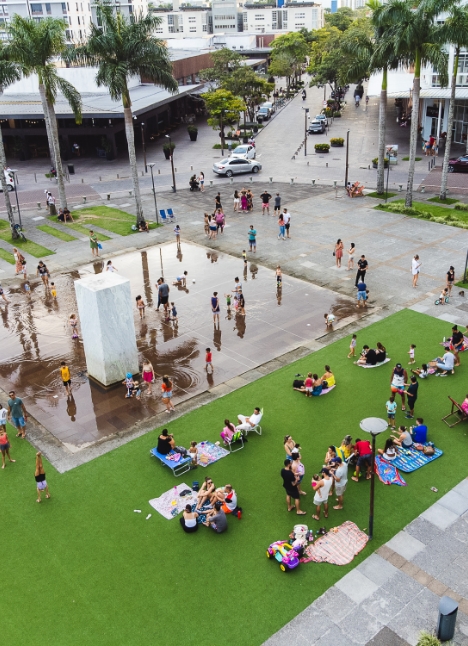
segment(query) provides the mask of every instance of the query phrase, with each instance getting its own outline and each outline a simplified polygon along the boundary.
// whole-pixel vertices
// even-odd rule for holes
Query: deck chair
[[[173,210],[172,208],[168,208],[167,211],[167,215],[171,222],[172,221],[176,221],[176,218],[173,212]]]
[[[249,432],[254,432],[260,435],[261,437],[262,433],[262,427],[260,426],[260,422],[262,421],[264,409],[263,411],[263,407],[260,412],[261,417],[259,423],[253,427],[250,427],[247,431],[246,429],[245,434],[246,438]]]
[[[363,191],[365,187],[366,186],[361,185],[354,188],[354,191],[351,192],[351,196],[352,198],[357,197],[364,197],[364,195]]]
[[[447,425],[450,429],[461,422],[468,420],[468,415],[463,409],[460,404],[458,404],[452,397],[448,396],[449,399],[452,403],[451,412],[442,419]],[[446,420],[453,416],[457,418],[455,422],[451,424]]]
[[[159,212],[162,222],[165,223],[169,222],[169,218],[166,215],[166,211],[164,210],[159,210]]]
[[[235,452],[244,448],[244,440],[243,436],[242,431],[237,431],[236,429],[236,431],[233,435],[230,440],[226,440],[230,453]],[[233,445],[239,443],[241,444],[235,448],[233,448]]]

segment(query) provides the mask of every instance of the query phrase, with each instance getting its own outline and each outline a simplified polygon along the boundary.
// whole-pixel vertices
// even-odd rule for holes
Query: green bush
[[[330,148],[330,146],[329,144],[319,143],[320,144],[315,144],[315,146],[314,147],[316,151],[326,151],[328,152]]]
[[[338,145],[340,146],[344,144],[344,138],[331,138],[330,140],[330,144],[334,145]]]
[[[192,125],[188,125],[187,129],[188,133],[198,133],[198,129],[197,127]]]
[[[212,148],[218,150],[222,149],[221,148],[221,144],[217,143],[218,144],[214,144]],[[233,150],[238,146],[243,144],[235,143],[233,142],[231,145],[232,150]],[[224,150],[228,150],[227,145],[225,145],[224,148]]]
[[[440,640],[432,633],[428,633],[427,631],[421,631],[417,644],[417,646],[440,646],[441,644]]]
[[[462,211],[468,211],[468,204],[462,203],[456,203],[454,207],[455,210]]]
[[[427,218],[432,218],[431,214],[428,212],[423,212],[415,208],[411,207],[407,207],[402,203],[391,203],[386,205],[386,210],[396,213]]]
[[[372,163],[374,164],[378,164],[378,157],[377,157],[373,159],[372,158]],[[385,157],[384,160],[384,164],[388,164],[389,160],[389,158]]]
[[[328,107],[321,111],[325,114],[326,117],[331,117],[332,115],[332,109]]]
[[[333,99],[328,99],[327,101],[327,105],[329,106],[333,106],[335,102],[335,100]]]
[[[333,113],[333,117],[336,118],[341,118],[342,115],[340,111],[336,111],[334,112]]]

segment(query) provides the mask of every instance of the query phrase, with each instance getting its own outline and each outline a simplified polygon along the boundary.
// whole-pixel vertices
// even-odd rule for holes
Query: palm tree
[[[440,193],[440,200],[446,200],[448,170],[451,148],[455,101],[456,86],[459,62],[460,49],[468,47],[468,7],[465,5],[462,7],[455,5],[450,8],[450,12],[441,29],[442,35],[444,42],[454,45],[454,58],[451,77],[451,93],[448,116],[447,134],[442,173]]]
[[[438,72],[441,85],[447,85],[447,53],[442,47],[441,26],[435,23],[435,18],[441,10],[441,2],[437,8],[436,3],[411,0],[389,0],[379,11],[375,19],[375,24],[385,29],[383,39],[393,46],[395,53],[398,57],[404,57],[414,68],[414,75],[412,99],[412,111],[410,137],[409,166],[407,188],[405,203],[408,208],[412,206],[415,163],[419,119],[421,68],[426,65],[432,65],[434,71]]]
[[[61,19],[49,18],[36,22],[32,19],[22,17],[16,14],[8,27],[8,32],[11,40],[7,47],[10,59],[18,64],[26,77],[37,73],[39,85],[39,92],[41,99],[51,155],[51,159],[56,171],[60,204],[61,208],[67,208],[67,203],[59,142],[57,121],[54,106],[59,92],[65,97],[72,109],[77,123],[81,123],[81,98],[79,93],[73,85],[59,76],[54,60],[63,55],[66,49],[66,40],[65,33],[68,25]]]
[[[4,46],[0,43],[0,93],[7,86],[20,79],[21,75],[20,71],[17,65],[7,59],[6,51]],[[4,168],[7,166],[2,133],[0,128],[0,179],[6,207],[9,221],[12,225],[13,221],[13,213],[9,194],[9,190],[4,173]]]
[[[137,214],[137,223],[143,218],[143,213],[136,161],[132,105],[128,84],[128,80],[133,76],[142,76],[172,92],[177,92],[178,85],[172,74],[172,66],[165,43],[153,36],[157,27],[160,23],[161,18],[149,14],[136,16],[129,22],[120,12],[114,13],[112,7],[101,4],[97,8],[100,26],[91,23],[88,43],[77,48],[70,53],[70,59],[91,66],[98,67],[96,78],[97,85],[108,87],[112,100],[122,100],[124,111],[125,130],[127,140]]]

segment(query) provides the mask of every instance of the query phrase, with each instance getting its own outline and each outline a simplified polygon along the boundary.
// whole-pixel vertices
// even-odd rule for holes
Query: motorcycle
[[[359,108],[360,102],[360,97],[356,96],[355,99],[355,107],[358,108]]]
[[[302,100],[305,101],[306,97],[306,93],[304,90],[302,93]]]

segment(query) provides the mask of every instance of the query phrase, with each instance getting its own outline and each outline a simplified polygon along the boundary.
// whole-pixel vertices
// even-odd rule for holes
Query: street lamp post
[[[345,180],[345,188],[348,184],[348,180],[349,162],[349,135],[350,131],[348,128],[347,132],[346,153],[346,159]]]
[[[172,188],[173,192],[176,192],[176,183],[174,167],[172,143],[170,135],[165,135],[165,137],[169,139],[170,153],[170,158],[172,171],[172,175],[173,183]]]
[[[374,511],[375,471],[374,473],[375,453],[375,439],[377,435],[387,430],[388,426],[387,421],[383,419],[374,417],[362,419],[360,423],[360,428],[364,431],[371,434],[372,438],[371,476],[370,504],[369,521],[368,536],[369,540],[373,540]]]
[[[309,108],[302,108],[304,111],[305,118],[305,122],[304,127],[305,127],[304,134],[304,155],[307,156],[307,122],[308,118]]]
[[[11,169],[12,177],[13,175],[14,188],[18,213],[18,218],[20,227],[22,228],[22,225],[21,216],[18,198],[17,191],[17,180],[16,176],[17,170],[15,169]]]
[[[158,214],[157,201],[155,189],[154,178],[153,171],[154,163],[150,163],[149,166],[150,166],[152,182],[152,187],[154,198],[155,207],[156,223],[159,224]]]
[[[142,121],[141,126],[142,145],[143,151],[144,161],[145,173],[147,173],[147,167],[146,150],[145,137],[145,133],[144,129],[145,125]]]
[[[386,190],[385,199],[385,203],[387,202],[388,194],[389,175],[390,167],[390,154],[389,156],[387,170],[387,175]],[[385,161],[384,159],[384,163],[385,165]]]

